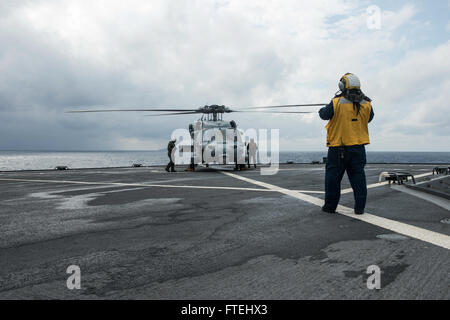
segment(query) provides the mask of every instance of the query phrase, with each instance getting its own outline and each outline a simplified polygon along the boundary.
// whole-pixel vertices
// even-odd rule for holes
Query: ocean
[[[57,166],[67,166],[72,169],[83,168],[128,167],[136,163],[146,166],[155,165],[162,165],[168,162],[166,151],[127,151],[71,152],[29,151],[0,151],[0,171],[33,170],[53,169]],[[367,152],[367,159],[368,163],[417,163],[446,164],[450,164],[450,152]],[[310,163],[313,161],[322,161],[323,157],[326,157],[326,151],[322,152],[280,152],[279,159],[281,164],[290,161],[297,163]]]

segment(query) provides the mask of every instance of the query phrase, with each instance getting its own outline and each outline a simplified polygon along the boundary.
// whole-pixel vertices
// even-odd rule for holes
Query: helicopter
[[[74,110],[66,111],[66,113],[90,113],[113,112],[164,112],[164,113],[145,115],[148,116],[166,116],[181,115],[202,114],[201,118],[193,123],[189,124],[189,133],[190,137],[189,145],[180,145],[180,152],[184,153],[186,151],[190,153],[190,163],[189,170],[194,171],[199,164],[209,167],[211,165],[233,165],[235,170],[240,170],[244,168],[248,160],[247,149],[247,145],[244,139],[244,132],[238,128],[237,124],[234,120],[226,121],[222,118],[224,114],[235,113],[252,113],[275,114],[309,114],[314,112],[308,111],[279,111],[273,109],[279,109],[299,107],[315,107],[324,106],[327,104],[294,104],[292,105],[280,105],[256,107],[235,108],[233,109],[229,108],[224,105],[207,105],[194,109],[108,109]],[[226,137],[225,141],[222,137]]]

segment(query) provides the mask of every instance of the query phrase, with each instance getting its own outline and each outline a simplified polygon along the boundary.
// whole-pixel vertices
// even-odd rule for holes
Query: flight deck
[[[346,176],[343,180],[341,202],[336,215],[321,212],[324,195],[324,165],[288,164],[281,166],[277,175],[263,176],[258,168],[238,172],[231,169],[200,168],[195,172],[186,172],[184,167],[177,167],[177,173],[166,173],[163,167],[87,169],[59,171],[0,172],[0,299],[450,299],[450,200],[441,194],[449,194],[449,175],[433,173],[435,165],[371,164],[366,167],[368,190],[368,199],[365,216],[353,215],[353,194]],[[381,172],[408,172],[415,176],[416,188],[410,179],[402,185],[379,181]],[[69,290],[65,284],[69,276],[66,271],[70,265],[79,266],[81,273],[81,289]],[[367,289],[368,267],[374,265],[381,269],[381,288],[376,290]],[[420,189],[434,189],[431,193]]]

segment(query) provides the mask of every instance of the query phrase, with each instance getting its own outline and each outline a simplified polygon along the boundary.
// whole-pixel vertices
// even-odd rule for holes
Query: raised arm
[[[324,120],[331,120],[334,115],[333,103],[331,101],[329,104],[319,110],[319,116]]]

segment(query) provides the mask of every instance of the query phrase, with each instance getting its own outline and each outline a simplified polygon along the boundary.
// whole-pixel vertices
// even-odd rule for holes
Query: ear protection
[[[343,92],[346,88],[347,87],[345,78],[343,76],[340,80],[338,85],[340,90]]]
[[[355,75],[351,73],[346,73],[340,80],[338,85],[340,90],[343,92],[347,89],[360,89],[360,87],[361,87],[359,78]]]

